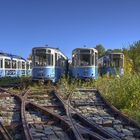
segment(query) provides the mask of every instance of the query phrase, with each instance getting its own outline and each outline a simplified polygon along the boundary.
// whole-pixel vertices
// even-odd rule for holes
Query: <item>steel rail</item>
[[[36,109],[34,110],[39,110],[43,112],[44,112],[44,114],[50,115],[52,119],[53,118],[56,122],[59,122],[64,128],[63,129],[67,131],[68,129],[70,132],[70,137],[72,137],[72,140],[77,140],[77,138],[74,132],[73,133],[73,129],[72,129],[70,124],[64,119],[62,119],[64,118],[59,115],[57,115],[57,114],[52,112],[46,108],[31,102],[26,102],[26,106],[31,106],[29,107]]]
[[[2,136],[4,139],[5,140],[12,140],[12,138],[5,127],[4,127],[2,123],[0,121],[0,132]]]
[[[0,88],[0,90],[8,93],[12,96],[16,97],[20,102],[21,103],[21,107],[20,112],[21,110],[20,115],[21,115],[22,127],[24,134],[24,139],[27,140],[33,140],[32,136],[30,134],[28,126],[26,121],[25,112],[25,97],[23,96],[18,95],[14,93],[10,93],[12,92],[6,90],[2,88]],[[29,92],[29,90],[25,90],[27,91],[23,91],[25,92],[21,94],[27,95],[25,94]]]
[[[75,116],[79,118],[82,122],[86,122],[86,124],[90,126],[92,129],[93,127],[93,131],[94,130],[102,136],[100,137],[104,137],[108,139],[112,138],[112,139],[116,140],[120,140],[120,138],[119,138],[105,130],[105,129],[101,127],[95,123],[89,120],[86,119],[88,118],[86,118],[82,115],[77,112],[71,105],[66,102],[67,101],[61,100],[63,99],[59,96],[58,95],[57,91],[54,91],[55,94],[57,98],[63,102],[64,106],[69,106],[70,109],[71,107],[71,111],[72,109],[75,113]]]

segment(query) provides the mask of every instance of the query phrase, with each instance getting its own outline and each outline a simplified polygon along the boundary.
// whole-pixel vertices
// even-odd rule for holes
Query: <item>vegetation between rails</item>
[[[134,74],[127,74],[120,78],[116,77],[108,77],[107,75],[101,78],[101,77],[96,81],[92,81],[86,82],[78,80],[71,80],[63,78],[62,78],[60,83],[59,84],[61,91],[61,96],[65,97],[69,95],[69,93],[73,92],[76,88],[97,88],[106,99],[108,101],[117,108],[124,113],[135,120],[140,124],[140,74],[132,73]],[[79,95],[80,97],[80,94]]]
[[[68,97],[69,93],[73,92],[75,89],[80,88],[95,88],[99,89],[103,96],[113,105],[126,114],[131,117],[135,120],[140,124],[140,79],[140,74],[136,73],[130,74],[132,73],[127,73],[129,74],[125,74],[124,76],[120,78],[116,77],[117,78],[112,77],[108,77],[107,75],[101,78],[101,77],[96,81],[90,81],[86,82],[79,80],[75,80],[67,78],[62,78],[58,84],[57,85],[58,87],[61,91],[61,96],[65,98]],[[49,89],[51,90],[53,86],[48,84],[46,85],[42,85],[39,83],[33,83],[31,80],[31,78],[29,78],[23,77],[25,78],[18,79],[23,86],[20,90],[20,88],[13,90],[15,93],[23,90],[23,89],[30,88],[30,89],[40,91],[44,89]],[[6,78],[4,80],[6,84],[7,79],[8,81],[10,80]]]

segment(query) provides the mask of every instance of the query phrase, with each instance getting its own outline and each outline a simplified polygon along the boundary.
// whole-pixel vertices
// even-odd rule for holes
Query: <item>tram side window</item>
[[[12,68],[16,69],[16,60],[12,60]]]
[[[29,68],[29,63],[27,61],[26,66],[27,71]]]
[[[58,66],[64,67],[65,65],[65,58],[64,60],[63,56],[60,56],[58,60]]]
[[[7,59],[5,59],[5,68],[11,68],[11,60]]]
[[[123,68],[124,67],[123,64],[123,58],[120,58],[120,67]]]
[[[93,50],[92,49],[91,60],[91,65],[94,65],[95,64],[94,59],[95,61],[95,55]]]
[[[21,69],[21,63],[22,62],[18,61],[18,69]]]
[[[62,57],[62,67],[65,67],[66,63],[66,59],[65,61],[64,57]]]
[[[32,69],[32,63],[30,63],[30,69]]]
[[[74,66],[79,66],[79,62],[80,60],[78,56],[80,55],[76,54],[75,55],[73,58]]]
[[[61,57],[62,56],[58,55],[57,66],[61,66]]]
[[[78,59],[77,54],[73,54],[72,61],[72,65],[74,66],[78,66]]]
[[[98,55],[99,54],[95,53],[95,66],[99,65],[98,64]]]
[[[25,62],[22,62],[22,69],[25,69]]]
[[[53,55],[51,54],[46,54],[46,65],[51,66],[53,65]]]
[[[74,66],[74,57],[72,57],[72,66]]]
[[[0,59],[0,68],[3,68],[3,59]]]
[[[55,66],[57,66],[57,53],[55,53]]]

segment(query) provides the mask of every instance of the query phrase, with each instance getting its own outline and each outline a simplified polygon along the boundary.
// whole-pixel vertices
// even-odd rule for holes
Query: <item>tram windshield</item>
[[[80,66],[89,66],[90,64],[90,54],[80,54]]]
[[[86,49],[88,50],[80,50],[79,58],[80,64],[80,66],[87,66],[94,65],[94,59],[95,61],[94,56],[95,58],[94,53],[94,52],[90,50]]]
[[[97,67],[97,64],[98,54],[96,53],[92,50],[87,49],[87,51],[85,48],[84,50],[80,50],[75,53],[75,55],[73,52],[73,56],[72,61],[74,66],[89,66],[96,65]]]
[[[123,54],[111,54],[111,64],[109,64],[113,67],[120,68],[121,67],[122,69],[123,65]]]
[[[34,58],[35,64],[34,62],[35,66],[49,66],[53,65],[53,55],[49,52],[51,51],[46,52],[46,49],[38,49],[36,50],[35,50],[34,54]]]

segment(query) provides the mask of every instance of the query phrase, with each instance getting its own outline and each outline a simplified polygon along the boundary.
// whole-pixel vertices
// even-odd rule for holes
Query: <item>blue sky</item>
[[[106,49],[110,49],[126,47],[130,44],[136,41],[140,40],[140,0],[0,0],[0,50],[10,53],[20,55],[23,57],[27,58],[31,52],[33,47],[43,46],[47,44],[52,47],[58,47],[70,58],[73,49],[85,45],[88,47],[94,47],[98,44],[102,44]]]

